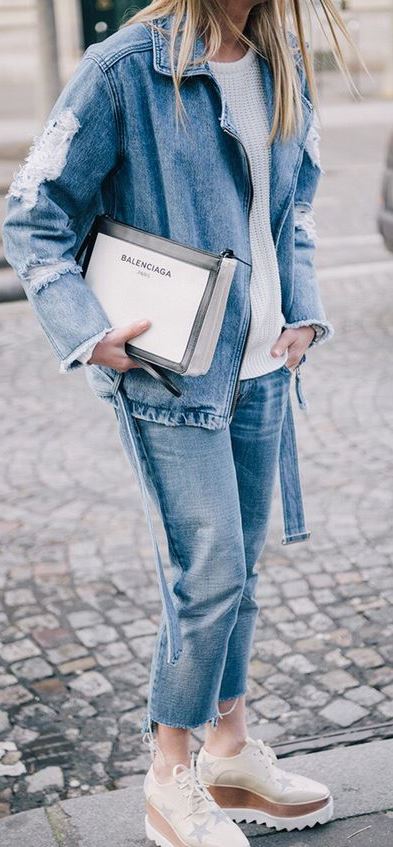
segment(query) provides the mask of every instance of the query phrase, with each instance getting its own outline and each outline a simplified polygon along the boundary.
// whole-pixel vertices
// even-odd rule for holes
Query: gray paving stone
[[[385,698],[383,693],[372,687],[363,685],[346,692],[345,696],[365,707],[371,707]]]
[[[315,665],[310,662],[306,657],[300,654],[292,654],[294,655],[285,656],[279,663],[279,667],[285,672],[290,673],[293,671],[300,674],[309,674],[316,670]]]
[[[34,702],[21,708],[18,713],[18,721],[23,727],[27,728],[34,727],[40,729],[52,724],[57,718],[57,714],[54,709],[42,703]]]
[[[101,761],[107,761],[110,757],[112,750],[113,744],[109,741],[102,741],[100,742],[95,742],[86,744],[90,752],[95,756]]]
[[[354,648],[346,652],[346,655],[357,665],[362,668],[373,668],[384,664],[383,658],[379,654],[377,651],[372,648],[360,647],[362,648]]]
[[[272,639],[263,639],[263,646],[264,652],[266,656],[273,656],[279,658],[291,652],[290,647],[284,642],[277,638]]]
[[[87,655],[87,651],[85,647],[77,643],[66,643],[52,649],[47,650],[47,655],[51,662],[55,664],[60,664],[68,660],[75,659]]]
[[[297,652],[301,652],[302,654],[311,652],[313,653],[323,651],[325,650],[325,644],[320,634],[317,634],[312,637],[300,639],[295,642],[294,647]]]
[[[3,661],[9,663],[39,655],[41,651],[29,638],[24,638],[17,641],[3,645],[1,652]]]
[[[94,626],[76,630],[76,634],[83,644],[87,647],[95,647],[101,644],[106,644],[117,639],[117,632],[113,627],[103,624],[98,624]]]
[[[317,612],[317,607],[314,602],[307,597],[297,597],[299,598],[289,599],[288,604],[296,616],[306,615],[310,615]]]
[[[278,624],[285,621],[289,621],[294,620],[295,617],[292,611],[285,606],[281,605],[282,606],[276,608],[270,609],[264,609],[264,617],[268,620],[275,624]]]
[[[361,706],[355,703],[350,703],[349,701],[342,698],[338,698],[321,710],[320,714],[330,722],[342,727],[348,727],[355,723],[367,715],[367,711]]]
[[[41,657],[35,657],[19,662],[17,662],[11,665],[11,670],[16,676],[30,681],[41,679],[53,675],[53,669],[51,665]]]
[[[283,637],[287,638],[288,640],[292,640],[294,638],[304,638],[313,634],[311,629],[305,622],[300,620],[278,623],[277,625],[279,630]]]
[[[9,728],[9,724],[7,712],[3,711],[0,711],[0,733],[4,732]]]
[[[309,588],[307,582],[303,579],[299,579],[295,580],[289,580],[283,583],[282,589],[284,594],[287,598],[293,598],[302,597],[308,594]]]
[[[393,699],[393,683],[392,685],[388,685],[386,686],[382,689],[383,695],[392,699]]]
[[[141,662],[146,661],[150,663],[153,653],[156,639],[156,635],[152,636],[145,636],[134,639],[130,642],[130,646],[136,658]]]
[[[57,629],[59,621],[52,613],[43,614],[42,612],[39,614],[29,615],[22,618],[18,618],[18,627],[20,627],[24,633],[31,633],[34,629],[43,627],[44,628],[50,628]]]
[[[386,718],[393,718],[393,702],[391,701],[390,701],[378,704],[378,711]]]
[[[103,617],[97,610],[93,609],[87,609],[83,610],[77,611],[68,614],[68,620],[71,626],[76,630],[85,627],[90,627],[103,622]]]
[[[110,692],[113,690],[111,683],[100,673],[96,671],[87,671],[74,680],[69,683],[70,688],[90,699],[97,697]]]
[[[275,718],[289,711],[290,707],[283,699],[275,695],[268,695],[261,700],[254,702],[253,706],[256,711],[264,717],[269,718]]]
[[[317,632],[325,632],[328,630],[333,628],[334,626],[333,622],[329,616],[323,613],[319,612],[310,618],[309,623],[312,628]]]
[[[157,628],[150,620],[144,619],[140,619],[130,623],[128,623],[122,626],[122,629],[124,633],[129,640],[133,639],[134,637],[147,635],[156,633]]]
[[[18,747],[22,747],[32,742],[39,736],[38,732],[21,727],[17,724],[13,726],[11,733],[9,733],[8,738],[14,741]]]
[[[3,688],[7,688],[8,686],[16,684],[18,681],[17,677],[13,676],[12,674],[0,673],[0,689]]]
[[[71,640],[72,634],[69,628],[62,627],[52,628],[43,627],[39,629],[34,629],[32,633],[35,641],[39,643],[42,648],[47,649],[54,648]]]
[[[314,574],[310,574],[309,581],[312,587],[316,589],[328,588],[334,586],[335,582],[333,578],[330,574],[320,573],[316,573]]]
[[[342,693],[346,690],[357,686],[357,682],[356,678],[344,670],[339,669],[333,670],[319,676],[318,678],[322,685],[332,692]]]
[[[118,641],[105,645],[101,646],[99,650],[96,650],[95,655],[98,663],[103,666],[106,667],[126,662],[132,659],[132,656],[125,643]]]
[[[19,705],[33,699],[33,694],[21,685],[17,684],[4,689],[0,690],[0,707],[6,708],[8,709]]]
[[[306,684],[301,686],[298,691],[294,696],[294,700],[297,705],[307,708],[311,705],[314,706],[322,706],[326,704],[330,698],[330,695],[326,692],[322,691],[314,685],[310,684]]]
[[[19,760],[14,763],[13,762],[9,763],[5,762],[3,758],[0,762],[0,777],[17,777],[22,775],[26,773],[26,768],[24,764]]]
[[[56,766],[44,768],[26,777],[27,789],[28,794],[41,792],[45,791],[49,788],[54,788],[62,789],[64,785],[64,777],[61,768]]]
[[[371,686],[384,686],[393,681],[393,667],[379,667],[375,669],[366,671],[367,680]]]
[[[107,610],[106,615],[111,622],[116,625],[132,622],[136,615],[136,611],[134,605],[127,606],[115,607],[112,609]],[[141,610],[138,611],[141,613]]]
[[[21,588],[19,589],[13,589],[5,592],[4,598],[6,605],[11,606],[21,606],[25,604],[36,604],[36,599],[31,589],[25,588]]]
[[[346,658],[343,654],[340,649],[336,649],[325,654],[325,661],[330,665],[332,665],[338,668],[344,668],[351,664],[350,660]]]
[[[353,635],[348,629],[340,628],[335,630],[327,632],[324,636],[327,642],[331,643],[336,644],[341,647],[346,647],[350,646],[353,642]]]
[[[62,705],[62,710],[67,714],[71,716],[91,717],[97,714],[95,707],[88,703],[84,700],[77,697],[72,697],[66,701]]]
[[[326,589],[313,590],[313,595],[316,605],[323,605],[335,602],[335,595],[330,589]]]

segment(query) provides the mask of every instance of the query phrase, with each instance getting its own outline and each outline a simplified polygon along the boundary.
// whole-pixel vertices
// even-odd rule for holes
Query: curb
[[[277,833],[255,824],[242,824],[242,828],[254,847],[312,847],[336,847],[356,835],[356,847],[390,847],[393,835],[393,797],[391,789],[393,782],[393,738],[281,759],[280,765],[284,770],[297,772],[317,779],[329,785],[335,801],[333,822],[309,830]],[[119,847],[142,847],[147,843],[144,828],[143,774],[131,778],[132,784],[127,788],[59,802],[53,806],[20,813],[0,822],[0,842],[10,847],[22,847],[26,843],[32,843],[36,847],[107,847],[109,842]]]

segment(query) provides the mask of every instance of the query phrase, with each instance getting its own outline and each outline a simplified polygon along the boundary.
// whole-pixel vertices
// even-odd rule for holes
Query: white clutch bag
[[[107,216],[97,216],[87,239],[87,246],[82,267],[85,280],[99,300],[112,326],[118,327],[142,318],[150,319],[151,325],[135,342],[125,344],[126,352],[179,397],[181,391],[161,372],[161,368],[183,375],[196,376],[207,372],[211,364],[222,324],[229,292],[237,261],[232,250],[227,248],[218,254],[179,243],[175,241],[114,220]]]

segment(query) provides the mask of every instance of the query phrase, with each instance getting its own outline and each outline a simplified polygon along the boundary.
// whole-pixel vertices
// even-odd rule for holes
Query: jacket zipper
[[[229,422],[231,421],[234,411],[236,402],[239,394],[240,380],[240,374],[241,366],[244,356],[247,340],[249,335],[251,320],[251,307],[249,313],[246,333],[242,344],[241,353],[235,385],[233,391],[229,414]],[[236,139],[242,149],[247,166],[248,176],[248,205],[247,209],[248,219],[249,220],[250,211],[254,193],[251,175],[251,168],[248,155],[244,145],[238,135],[237,135],[225,127],[224,126],[224,131]],[[247,264],[251,267],[250,263],[245,263]]]

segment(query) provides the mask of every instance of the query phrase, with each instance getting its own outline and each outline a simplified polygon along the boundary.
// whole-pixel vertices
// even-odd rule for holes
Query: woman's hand
[[[92,355],[86,364],[98,364],[110,367],[120,372],[125,372],[132,368],[139,367],[137,361],[133,361],[125,352],[125,343],[137,337],[147,329],[151,323],[149,320],[141,320],[127,326],[114,329],[107,333],[102,340],[95,345]]]
[[[284,329],[271,350],[272,357],[279,357],[288,352],[288,358],[286,364],[288,368],[295,368],[299,363],[302,357],[309,346],[315,335],[315,331],[310,325],[293,329]]]

